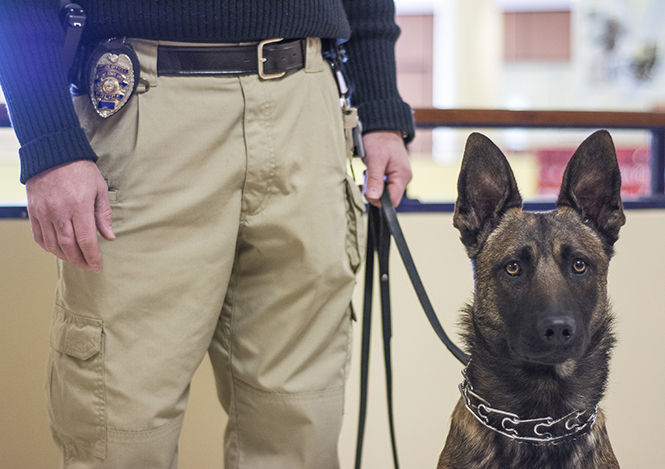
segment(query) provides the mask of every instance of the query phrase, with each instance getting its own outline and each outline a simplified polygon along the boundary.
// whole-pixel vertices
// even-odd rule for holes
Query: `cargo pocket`
[[[351,268],[355,274],[358,270],[364,258],[366,235],[366,228],[364,215],[365,211],[365,204],[361,193],[351,176],[347,174],[345,183],[346,187],[346,207],[347,229],[345,245]]]
[[[106,455],[106,417],[103,349],[104,341],[103,324],[101,320],[76,315],[56,305],[55,316],[52,326],[50,339],[51,347],[49,363],[48,397],[49,411],[53,433],[57,442],[62,446],[66,459],[92,456],[103,459]]]

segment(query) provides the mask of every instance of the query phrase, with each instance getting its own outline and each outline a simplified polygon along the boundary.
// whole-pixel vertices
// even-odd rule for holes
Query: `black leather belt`
[[[158,46],[157,71],[159,76],[208,75],[232,75],[257,74],[264,79],[278,78],[290,71],[302,69],[305,64],[305,39],[284,41],[280,38],[265,40],[253,45],[205,46],[178,46],[162,45]]]

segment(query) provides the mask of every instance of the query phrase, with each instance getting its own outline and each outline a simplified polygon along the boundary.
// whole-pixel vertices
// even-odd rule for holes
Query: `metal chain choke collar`
[[[462,372],[464,379],[459,388],[467,409],[482,425],[500,434],[516,441],[525,442],[537,445],[556,445],[568,440],[575,439],[589,432],[594,425],[597,415],[598,407],[597,403],[592,409],[573,411],[559,418],[547,417],[524,419],[520,418],[517,414],[493,408],[488,401],[475,393],[467,375],[467,367]]]

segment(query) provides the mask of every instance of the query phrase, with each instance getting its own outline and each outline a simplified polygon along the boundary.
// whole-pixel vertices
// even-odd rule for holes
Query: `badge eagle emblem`
[[[91,55],[89,69],[89,93],[92,104],[95,110],[102,118],[106,118],[118,112],[130,99],[138,83],[140,68],[136,54],[130,45],[120,40],[110,40],[97,47]]]

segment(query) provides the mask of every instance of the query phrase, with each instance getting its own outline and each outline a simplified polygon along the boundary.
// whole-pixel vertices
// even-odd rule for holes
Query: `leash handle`
[[[376,243],[374,229],[375,221],[371,211],[372,207],[370,205],[368,216],[368,230],[366,254],[365,283],[362,321],[360,395],[358,426],[354,469],[361,469],[361,463],[367,408],[368,381],[369,369],[369,359],[371,336],[371,316],[373,296],[373,288],[374,256]]]
[[[390,245],[391,236],[385,218],[377,215],[379,220],[378,237],[379,241],[377,250],[379,265],[379,274],[381,307],[384,365],[386,385],[386,393],[389,427],[394,468],[399,469],[395,431],[393,407],[391,343],[392,331],[390,289],[389,263]]]
[[[374,254],[378,259],[378,275],[380,286],[383,346],[389,426],[393,461],[395,469],[399,469],[393,412],[391,350],[391,338],[392,334],[390,296],[389,275],[390,231],[378,207],[369,205],[368,216],[368,238],[366,254],[365,284],[362,329],[361,356],[361,382],[358,429],[354,469],[361,469],[361,462],[367,407],[370,344],[371,332],[371,319],[373,291]]]

